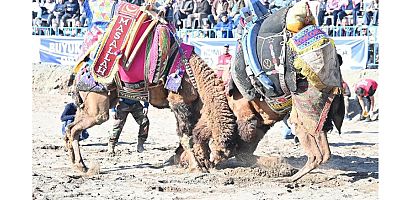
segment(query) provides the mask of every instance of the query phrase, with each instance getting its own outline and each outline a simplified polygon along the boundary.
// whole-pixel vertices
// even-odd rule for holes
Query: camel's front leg
[[[315,136],[307,133],[308,132],[302,131],[295,131],[296,134],[299,139],[301,145],[306,152],[308,157],[307,163],[294,175],[291,177],[291,181],[296,181],[311,171],[316,168],[321,164],[327,161],[330,157],[330,151],[326,135],[326,132],[322,132],[319,134]]]
[[[109,113],[104,113],[104,112],[92,117],[87,115],[72,126],[70,131],[71,131],[70,137],[71,139],[72,145],[73,154],[72,152],[73,157],[70,159],[74,159],[73,163],[75,168],[82,172],[86,173],[88,169],[84,163],[80,152],[79,143],[79,136],[81,132],[85,129],[87,129],[95,125],[100,124],[108,120],[108,114]]]
[[[173,111],[176,118],[177,126],[177,133],[180,139],[180,144],[183,148],[183,152],[181,156],[179,156],[181,164],[188,165],[191,170],[199,167],[198,163],[195,158],[193,151],[193,145],[192,132],[196,123],[198,120],[198,115],[195,114],[191,105],[186,104],[183,102],[176,102],[178,101],[172,102],[170,100],[170,106],[172,111]],[[176,158],[179,155],[175,155]]]

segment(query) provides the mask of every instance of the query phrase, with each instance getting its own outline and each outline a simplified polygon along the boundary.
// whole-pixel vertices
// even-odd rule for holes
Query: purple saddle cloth
[[[77,88],[79,91],[83,91],[88,92],[88,91],[95,92],[106,92],[107,90],[105,86],[100,83],[96,82],[90,72],[90,71],[87,64],[86,66],[81,69],[77,75]]]

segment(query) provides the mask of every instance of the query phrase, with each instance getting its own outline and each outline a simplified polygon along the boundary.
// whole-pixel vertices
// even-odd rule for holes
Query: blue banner
[[[333,37],[336,46],[337,52],[337,53],[341,55],[343,60],[343,65],[340,67],[343,69],[355,69],[353,70],[361,69],[365,69],[367,64],[368,56],[368,39],[369,38],[360,36],[358,37]]]
[[[69,37],[64,36],[60,37],[50,36],[48,37],[41,37],[40,40],[39,55],[40,53],[40,62],[45,63],[51,63],[65,65],[76,65],[76,60],[81,50],[81,46],[83,42],[83,38]]]

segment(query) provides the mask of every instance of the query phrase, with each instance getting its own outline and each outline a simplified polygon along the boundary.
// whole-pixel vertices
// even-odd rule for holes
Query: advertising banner
[[[51,36],[47,37],[41,37],[40,40],[39,52],[40,58],[40,62],[45,63],[51,63],[65,65],[75,65],[79,54],[81,51],[81,47],[83,42],[83,38],[68,37],[64,36],[60,37]]]
[[[340,67],[343,69],[351,69],[355,70],[360,69],[365,69],[366,67],[368,56],[368,42],[367,37],[363,37],[359,36],[361,37],[333,37],[333,38],[335,42],[337,53],[339,53],[342,57],[343,61],[343,65]]]
[[[359,69],[365,69],[367,63],[368,55],[368,42],[367,37],[331,37],[334,39],[337,51],[341,55],[343,59],[343,64],[341,68],[352,69],[356,70]],[[237,39],[232,38],[228,39],[224,38],[203,38],[199,39],[191,39],[191,45],[195,46],[195,52],[211,66],[211,67],[216,65],[218,56],[222,54],[222,47],[226,44],[230,44],[230,53],[234,58],[237,43]]]

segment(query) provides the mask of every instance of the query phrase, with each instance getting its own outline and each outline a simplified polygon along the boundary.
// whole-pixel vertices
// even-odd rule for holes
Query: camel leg
[[[193,149],[194,155],[196,159],[199,164],[199,166],[203,172],[210,172],[207,170],[213,167],[213,165],[210,161],[210,159],[209,155],[211,150],[210,149],[208,145],[209,139],[211,138],[212,134],[211,130],[207,126],[205,117],[201,117],[201,118],[197,124],[193,131],[193,143],[194,141]]]
[[[65,145],[65,147],[68,151],[69,157],[72,165],[73,163],[74,165],[75,160],[75,156],[72,145],[71,134],[71,127],[75,125],[76,123],[77,122],[73,122],[67,126],[66,129],[66,133],[64,137]]]
[[[307,154],[308,159],[306,164],[294,175],[290,178],[292,182],[293,182],[299,179],[311,171],[316,168],[321,164],[323,160],[323,156],[318,144],[325,146],[325,142],[321,142],[324,137],[316,136],[314,136],[303,131],[299,132],[295,132],[299,140],[301,145],[306,152]],[[315,137],[320,137],[319,143],[318,141],[317,143],[317,138]],[[326,152],[323,153],[327,153],[330,151]],[[327,146],[327,142],[326,140],[326,144]],[[326,151],[326,149],[323,150]],[[329,146],[328,149],[329,150]]]
[[[176,165],[180,163],[180,159],[182,154],[184,151],[183,147],[180,143],[179,146],[176,148],[175,153],[175,154],[170,157],[170,158],[165,161],[164,161],[163,165],[166,166]]]
[[[82,120],[80,120],[72,126],[70,132],[71,130],[70,138],[72,143],[72,147],[73,151],[74,159],[73,163],[75,168],[82,172],[87,172],[88,169],[84,163],[80,152],[79,143],[79,136],[81,132],[85,129],[87,129],[95,125],[100,124],[108,120],[108,113],[102,113],[92,117],[90,117],[86,115],[82,116],[85,118],[79,118]]]
[[[325,163],[330,159],[331,155],[331,153],[329,145],[327,138],[327,131],[324,131],[322,132],[316,136],[316,141],[320,151],[322,155],[322,160],[321,164]]]
[[[183,156],[179,157],[181,161],[185,160],[191,171],[197,169],[199,169],[199,165],[194,155],[193,150],[193,146],[192,131],[195,125],[198,120],[199,116],[194,113],[192,104],[191,106],[183,102],[174,102],[170,101],[171,103],[171,109],[174,113],[176,118],[177,126],[177,133],[180,138],[180,144],[183,149]],[[184,161],[180,163],[185,163]]]

